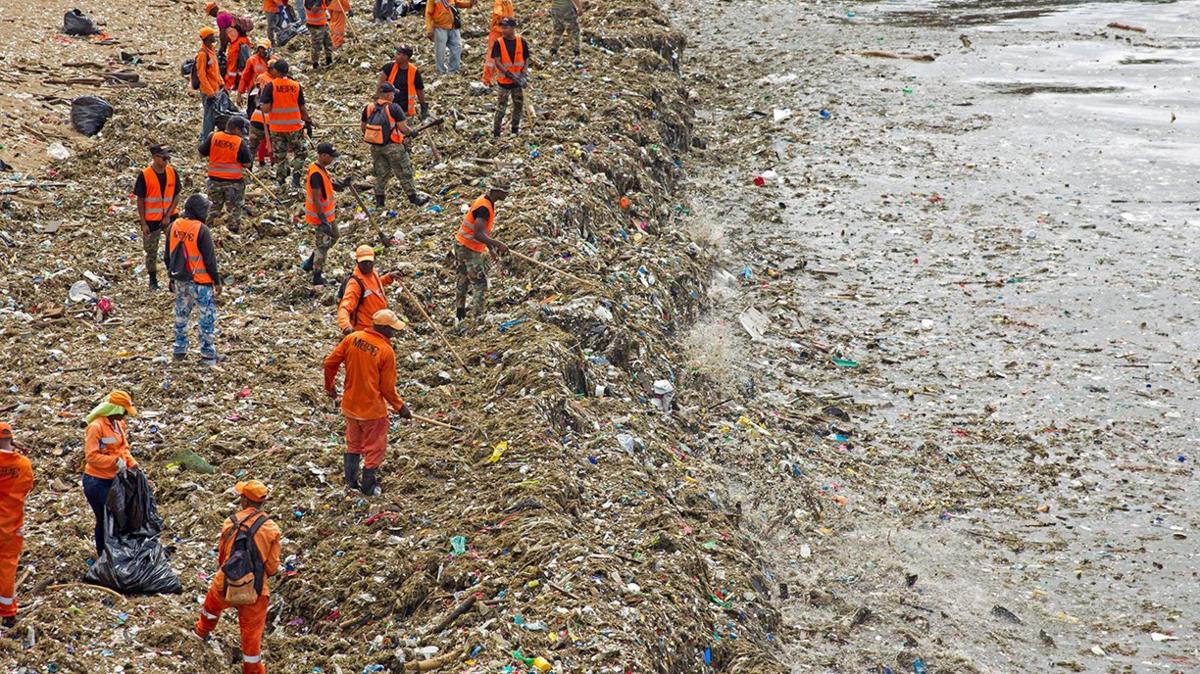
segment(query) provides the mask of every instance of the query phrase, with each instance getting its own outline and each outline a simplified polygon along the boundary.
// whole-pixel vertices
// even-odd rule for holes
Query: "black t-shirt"
[[[147,186],[145,180],[144,172],[138,172],[134,188],[134,193],[136,197],[144,199],[147,193]],[[153,172],[157,179],[160,194],[165,190],[167,177],[165,172],[161,173]],[[157,230],[161,225],[161,220],[154,220],[147,217],[147,222],[158,226],[151,226],[152,231]],[[178,190],[178,173],[176,190]]]
[[[495,60],[498,69],[503,70],[501,60],[502,56],[500,43],[503,41],[510,59],[516,59],[516,38],[510,39],[502,38],[497,40],[493,45],[491,53],[491,57]],[[521,39],[524,49],[524,59],[527,64],[531,58],[530,44],[522,36]],[[515,81],[511,84],[499,84],[500,87],[507,89],[517,88]]]
[[[391,73],[392,69],[396,64],[392,62],[384,65],[381,69],[382,77],[389,78],[385,80],[398,90],[395,96],[395,102],[404,110],[408,110],[407,74],[402,70],[398,69],[395,78],[390,78]],[[419,91],[424,89],[423,79],[419,70],[417,70],[414,77],[414,88]],[[410,62],[409,68],[416,69]]]

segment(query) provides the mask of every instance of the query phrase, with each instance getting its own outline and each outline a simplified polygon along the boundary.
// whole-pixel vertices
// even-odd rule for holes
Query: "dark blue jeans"
[[[88,502],[92,509],[95,517],[95,527],[94,534],[97,559],[105,550],[104,535],[106,504],[108,494],[113,484],[114,479],[102,479],[84,474],[82,481],[83,489]]]

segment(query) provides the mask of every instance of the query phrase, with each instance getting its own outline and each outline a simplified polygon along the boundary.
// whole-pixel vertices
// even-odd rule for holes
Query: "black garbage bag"
[[[105,550],[85,574],[85,582],[101,585],[125,594],[179,593],[183,590],[180,581],[169,565],[169,558],[158,539],[162,526],[147,480],[140,470],[132,469],[115,478],[106,503],[105,532]]]
[[[86,36],[101,33],[93,19],[86,15],[76,8],[65,13],[63,23],[63,32],[68,35],[77,36]]]
[[[104,99],[94,96],[81,96],[72,101],[70,117],[73,128],[87,136],[93,136],[100,132],[114,111],[113,107]]]
[[[224,130],[226,124],[231,117],[244,115],[241,111],[232,101],[229,97],[226,91],[223,90],[217,94],[215,103],[214,112],[215,128],[218,130]]]
[[[273,48],[280,48],[299,35],[308,33],[306,25],[302,22],[295,22],[277,31],[276,40],[273,44]]]

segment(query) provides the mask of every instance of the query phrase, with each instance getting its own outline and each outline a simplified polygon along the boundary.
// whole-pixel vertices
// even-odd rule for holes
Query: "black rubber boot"
[[[380,490],[376,482],[376,469],[368,469],[364,468],[362,472],[362,480],[361,491],[364,496],[376,496],[380,494]]]
[[[319,270],[314,270],[313,275],[313,286],[325,286],[325,280],[321,271]]]
[[[375,195],[375,206],[379,208],[385,208],[385,195]]]
[[[158,290],[159,286],[157,278],[157,274],[154,272],[149,273],[149,286],[150,290]]]
[[[311,255],[300,265],[303,270],[307,272],[312,270],[313,264],[313,256]]]
[[[467,311],[465,307],[457,307],[456,310],[456,320],[461,321],[465,319],[467,315]]]
[[[347,486],[352,489],[356,490],[360,489],[359,475],[361,455],[356,454],[344,453],[344,475]]]

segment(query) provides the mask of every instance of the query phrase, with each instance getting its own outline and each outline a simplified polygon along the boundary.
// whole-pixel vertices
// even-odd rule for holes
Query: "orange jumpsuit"
[[[269,520],[259,528],[254,541],[264,563],[264,576],[262,594],[254,604],[234,607],[238,614],[243,661],[242,668],[243,674],[266,674],[261,645],[269,602],[268,578],[278,570],[280,562],[280,545],[281,531],[273,521]],[[218,570],[213,579],[194,629],[197,635],[205,639],[216,627],[223,611],[230,607],[224,600],[224,574],[221,568],[227,559],[236,536],[232,530],[234,521],[226,519],[218,543]],[[246,520],[257,508],[246,508],[237,513],[238,521]],[[241,528],[248,530],[258,518],[254,517],[243,523]]]
[[[482,78],[483,83],[488,86],[492,85],[498,69],[491,56],[494,43],[501,35],[500,21],[507,17],[514,17],[514,9],[512,0],[493,0],[493,8],[491,24],[485,53],[485,65]]]
[[[18,606],[15,593],[16,572],[23,543],[22,529],[24,520],[24,501],[32,487],[33,477],[30,460],[14,451],[0,451],[0,617],[16,616]]]
[[[364,469],[377,469],[384,458],[389,424],[388,407],[399,413],[404,403],[395,390],[397,377],[394,351],[388,339],[372,328],[347,335],[324,361],[325,390],[333,390],[338,370],[344,361],[346,368],[341,408],[346,421],[346,453],[362,455]]]
[[[347,15],[350,10],[349,0],[329,0],[328,9],[330,17],[329,23],[332,46],[336,49],[341,47],[345,41],[347,22]]]
[[[376,312],[388,308],[383,288],[393,283],[393,277],[389,274],[381,275],[373,272],[370,277],[365,276],[356,266],[353,273],[355,279],[348,281],[342,300],[339,304],[337,312],[338,329],[343,331],[349,328],[353,331],[366,330],[372,326],[372,318]]]

